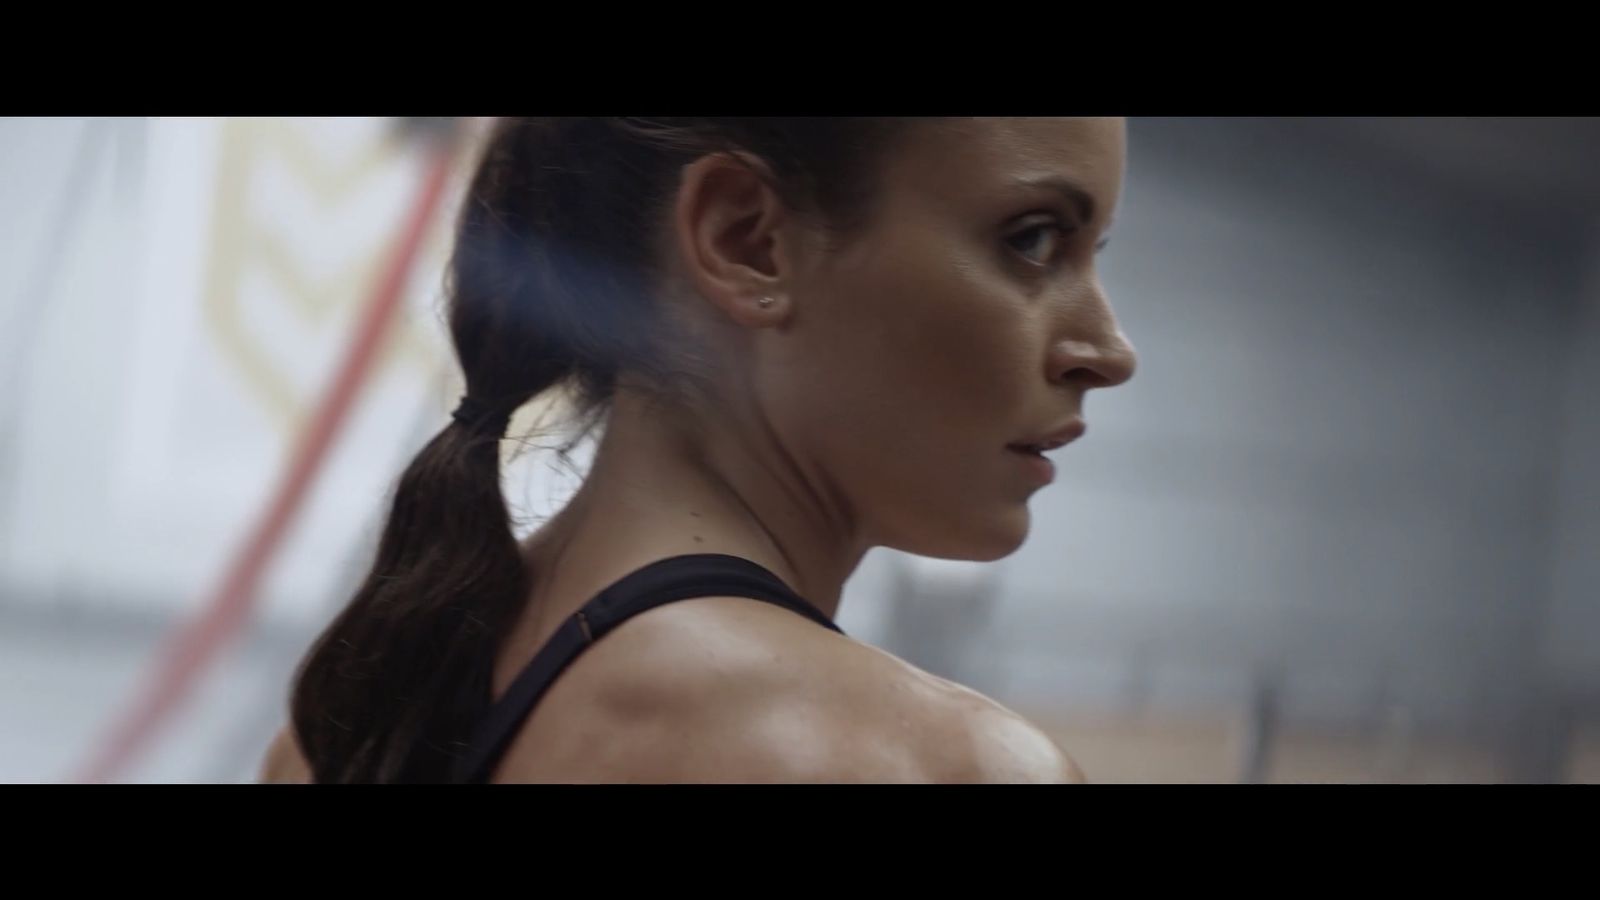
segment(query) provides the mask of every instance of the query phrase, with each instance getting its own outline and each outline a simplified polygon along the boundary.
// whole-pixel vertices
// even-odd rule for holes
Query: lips
[[[1052,482],[1055,477],[1055,467],[1052,461],[1041,452],[1023,447],[1010,447],[1008,451],[1014,453],[1025,469],[1036,482],[1041,486]]]
[[[1040,454],[1063,446],[1081,437],[1086,431],[1087,425],[1080,419],[1073,419],[1071,422],[1044,435],[1006,445],[1010,449],[1032,454]]]

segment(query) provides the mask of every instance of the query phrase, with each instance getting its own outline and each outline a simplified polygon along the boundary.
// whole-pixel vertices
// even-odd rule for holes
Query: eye
[[[1007,236],[1004,240],[1011,249],[1029,263],[1041,267],[1050,265],[1053,260],[1059,256],[1062,244],[1068,230],[1054,219],[1046,221],[1037,221]]]

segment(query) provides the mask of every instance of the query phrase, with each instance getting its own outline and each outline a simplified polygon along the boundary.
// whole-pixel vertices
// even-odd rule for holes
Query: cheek
[[[835,304],[822,339],[840,361],[835,371],[856,373],[862,416],[881,427],[941,440],[943,446],[954,449],[968,440],[990,443],[1006,440],[1001,432],[1016,424],[1008,420],[1027,396],[1027,378],[1040,344],[1027,307],[977,261],[960,257],[952,248],[941,252],[885,256],[882,264],[834,290]]]
[[[911,552],[954,556],[1008,553],[1026,527],[1026,491],[1017,489],[1003,446],[1028,424],[1023,412],[1035,386],[1039,341],[1026,304],[973,261],[949,253],[882,254],[874,267],[847,272],[815,288],[819,302],[812,321],[802,322],[776,358],[764,386],[785,441],[802,448],[857,511]]]

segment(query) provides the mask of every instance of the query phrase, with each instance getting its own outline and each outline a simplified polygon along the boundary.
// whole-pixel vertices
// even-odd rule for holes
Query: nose
[[[1113,387],[1129,381],[1137,369],[1137,351],[1120,329],[1104,292],[1097,286],[1086,303],[1074,304],[1061,336],[1052,346],[1048,363],[1050,380],[1058,383],[1079,382],[1090,388]]]

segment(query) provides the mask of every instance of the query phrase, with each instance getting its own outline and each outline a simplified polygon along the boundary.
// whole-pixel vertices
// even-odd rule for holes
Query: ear
[[[743,154],[718,153],[705,156],[684,167],[673,211],[673,223],[680,263],[694,290],[736,323],[752,327],[770,327],[782,323],[792,311],[791,300],[783,290],[792,275],[794,217],[772,186],[770,169],[760,160]]]

